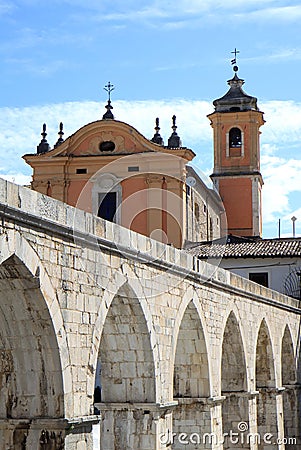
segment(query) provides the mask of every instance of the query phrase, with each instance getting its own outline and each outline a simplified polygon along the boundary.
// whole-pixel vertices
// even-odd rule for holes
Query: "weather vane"
[[[237,54],[241,52],[235,48],[235,50],[230,53],[234,54],[234,58],[231,60],[231,64],[234,66],[233,69],[236,73],[238,70],[238,66],[236,65],[237,63]]]
[[[105,89],[108,93],[108,100],[110,103],[111,99],[111,92],[115,89],[114,84],[113,86],[110,82],[110,80],[107,85],[104,87],[104,91]]]

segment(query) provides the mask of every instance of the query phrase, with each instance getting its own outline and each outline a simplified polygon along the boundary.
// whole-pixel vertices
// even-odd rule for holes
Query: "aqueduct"
[[[1,360],[0,442],[3,449],[64,449],[91,450],[97,433],[101,450],[208,449],[291,449],[300,447],[299,433],[299,373],[300,307],[297,301],[203,262],[180,250],[167,246],[22,187],[0,180],[0,330]]]

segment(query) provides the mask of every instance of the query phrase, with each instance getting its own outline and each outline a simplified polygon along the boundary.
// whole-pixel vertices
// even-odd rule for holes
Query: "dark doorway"
[[[115,192],[107,192],[109,193],[99,194],[99,203],[98,216],[106,220],[113,222],[115,217],[117,202],[117,193]]]

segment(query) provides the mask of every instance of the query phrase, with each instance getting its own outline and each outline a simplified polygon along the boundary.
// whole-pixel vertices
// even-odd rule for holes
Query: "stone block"
[[[5,204],[7,204],[7,181],[1,178],[0,179],[0,203]]]

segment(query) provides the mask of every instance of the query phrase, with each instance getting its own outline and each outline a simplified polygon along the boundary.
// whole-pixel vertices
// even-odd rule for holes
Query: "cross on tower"
[[[236,64],[237,54],[241,52],[239,51],[235,48],[235,50],[230,53],[234,54],[234,58],[231,60],[231,64],[233,65]]]
[[[115,89],[114,84],[113,86],[110,82],[110,80],[107,85],[104,87],[104,91],[105,89],[108,93],[108,100],[110,103],[111,99],[111,92]]]

